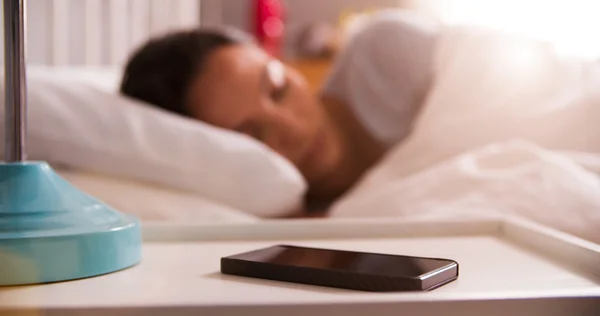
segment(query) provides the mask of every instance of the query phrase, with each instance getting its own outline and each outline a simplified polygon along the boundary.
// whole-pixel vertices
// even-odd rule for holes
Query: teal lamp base
[[[77,189],[57,174],[48,164],[41,162],[26,162],[20,163],[0,164],[0,286],[44,283],[71,280],[106,274],[130,267],[140,262],[142,245],[140,223],[137,218],[120,213]]]

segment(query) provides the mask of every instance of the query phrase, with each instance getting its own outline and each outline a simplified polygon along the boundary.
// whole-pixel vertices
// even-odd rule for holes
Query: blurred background
[[[356,15],[365,14],[385,8],[406,8],[418,10],[436,17],[449,24],[458,24],[481,25],[553,41],[565,52],[583,55],[598,55],[600,51],[600,42],[594,35],[600,28],[600,20],[596,17],[600,9],[600,2],[592,0],[577,0],[573,1],[561,0],[544,1],[540,0],[326,0],[281,0],[286,9],[285,24],[284,55],[289,56],[297,55],[296,42],[308,25],[323,24],[338,27],[346,19]],[[252,26],[254,0],[202,0],[202,18],[204,24],[231,25],[249,30]]]
[[[387,8],[408,8],[421,11],[450,24],[462,24],[481,25],[552,41],[562,52],[584,56],[600,56],[600,41],[594,33],[600,30],[600,20],[596,16],[600,10],[600,1],[588,0],[336,0],[63,0],[28,0],[29,15],[28,28],[29,41],[28,54],[30,62],[44,64],[96,64],[105,65],[122,63],[131,50],[149,37],[167,31],[199,25],[208,26],[234,26],[263,37],[264,45],[271,45],[274,53],[288,59],[303,57],[307,54],[326,55],[325,49],[356,18]]]

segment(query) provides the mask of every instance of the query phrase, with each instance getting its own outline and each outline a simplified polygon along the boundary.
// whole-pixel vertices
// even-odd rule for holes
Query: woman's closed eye
[[[270,92],[270,96],[271,100],[275,103],[279,103],[283,100],[284,100],[289,90],[289,85],[287,81],[282,85],[280,86],[274,86]]]
[[[266,76],[268,84],[267,86],[270,99],[275,103],[279,103],[284,99],[288,92],[290,86],[287,79],[286,74],[285,68],[282,63],[277,60],[272,60],[266,64]]]

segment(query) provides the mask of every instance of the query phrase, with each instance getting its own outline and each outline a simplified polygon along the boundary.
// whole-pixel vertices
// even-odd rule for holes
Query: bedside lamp
[[[137,264],[141,259],[141,232],[139,220],[132,216],[120,213],[74,187],[60,176],[45,162],[26,162],[26,83],[25,60],[25,29],[26,7],[25,0],[4,0],[5,68],[5,161],[0,164],[0,285],[12,285],[46,283],[78,279],[115,272]]]

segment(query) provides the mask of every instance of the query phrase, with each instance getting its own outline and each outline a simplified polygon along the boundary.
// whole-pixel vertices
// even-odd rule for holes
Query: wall
[[[291,48],[295,40],[299,30],[308,23],[315,22],[325,22],[336,23],[341,12],[345,10],[363,10],[372,8],[396,7],[405,2],[401,0],[284,0],[288,13],[286,37],[286,51],[287,55],[291,55]],[[203,24],[223,24],[237,27],[248,30],[251,22],[251,6],[252,0],[203,0],[202,5],[203,17],[202,15]]]
[[[27,0],[27,59],[30,64],[65,65],[118,65],[124,61],[132,49],[150,37],[170,30],[200,25],[200,0]],[[0,31],[3,35],[3,16],[1,16]],[[0,57],[4,57],[3,46],[0,50]]]

